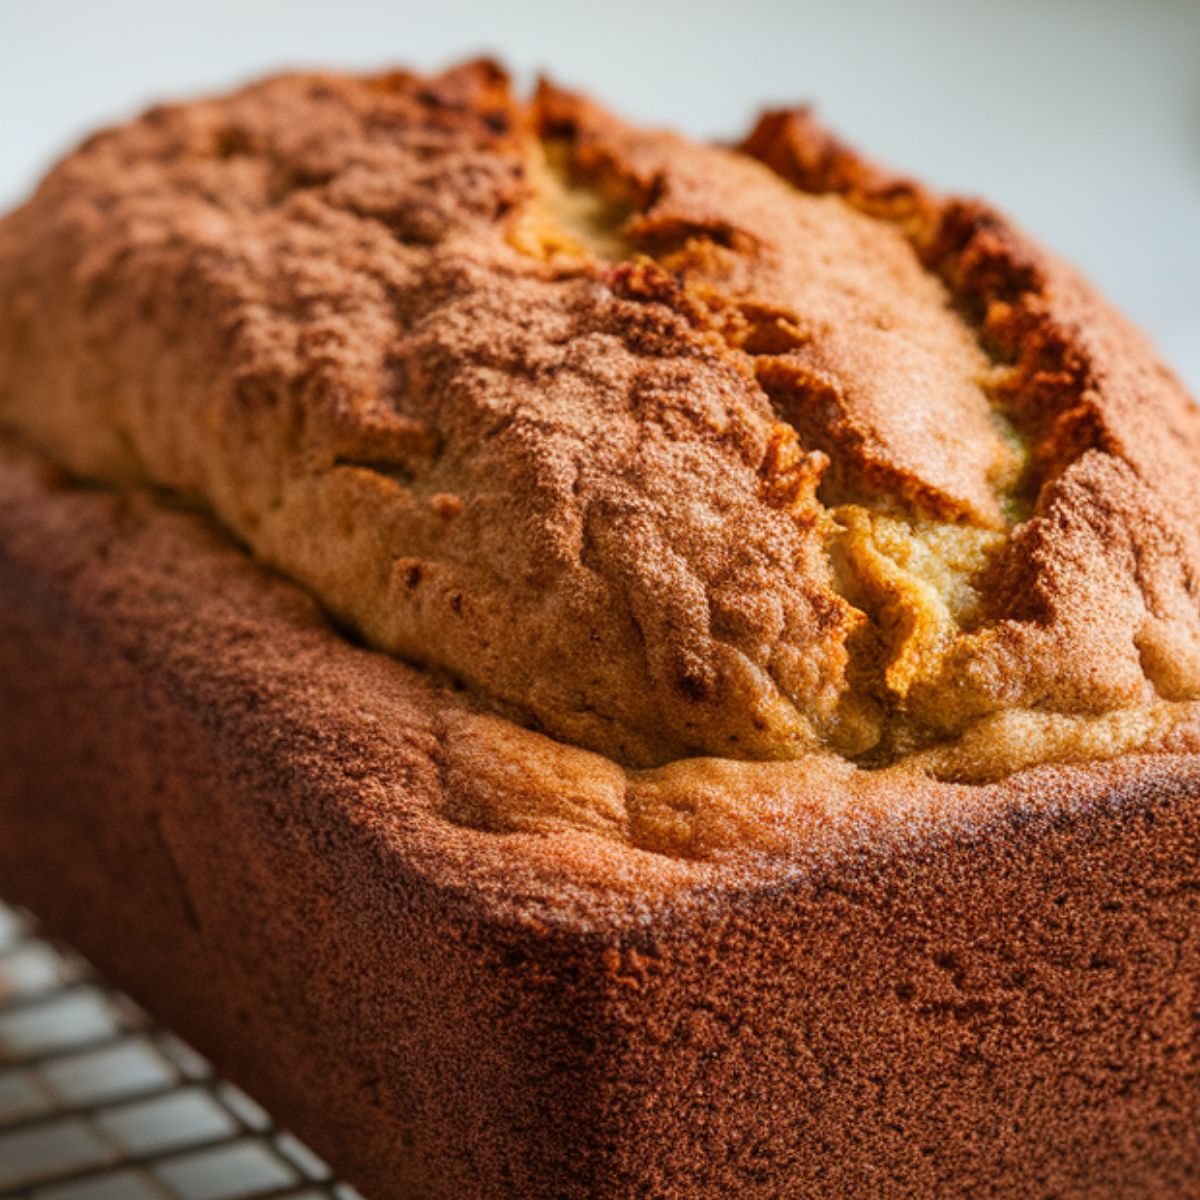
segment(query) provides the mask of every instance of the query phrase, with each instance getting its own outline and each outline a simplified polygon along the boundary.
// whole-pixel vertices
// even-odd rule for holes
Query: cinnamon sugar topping
[[[1162,714],[1200,695],[1200,611],[1196,599],[1200,423],[1187,397],[1133,331],[1068,270],[984,207],[940,198],[867,165],[798,113],[769,113],[739,151],[630,127],[588,101],[546,85],[525,105],[494,65],[476,62],[434,78],[284,75],[223,98],[164,108],[91,139],[50,173],[31,202],[0,223],[0,421],[86,479],[152,485],[207,509],[258,557],[301,583],[372,644],[453,680],[503,718],[638,769],[695,757],[787,761],[821,753],[963,778],[990,778],[1028,762],[1148,744],[1171,724]]]

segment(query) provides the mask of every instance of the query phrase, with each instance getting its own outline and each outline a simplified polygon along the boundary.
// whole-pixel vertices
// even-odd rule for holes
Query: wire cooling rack
[[[0,1200],[350,1200],[363,1200],[356,1191],[333,1180],[327,1166],[291,1135],[276,1128],[268,1115],[242,1092],[218,1078],[205,1060],[107,984],[76,953],[40,938],[31,919],[0,903]]]

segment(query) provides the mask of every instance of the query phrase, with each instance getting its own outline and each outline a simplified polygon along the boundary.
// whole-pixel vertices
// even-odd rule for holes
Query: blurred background
[[[711,137],[734,137],[764,103],[813,101],[829,125],[872,155],[949,190],[982,193],[1085,269],[1107,294],[1149,330],[1172,365],[1200,393],[1200,0],[844,0],[837,4],[808,0],[603,0],[584,6],[560,0],[424,0],[206,0],[185,5],[128,0],[0,0],[0,207],[19,201],[49,162],[91,127],[129,114],[152,100],[219,88],[279,67],[317,64],[367,68],[396,63],[431,68],[483,51],[499,55],[528,83],[543,69],[566,83],[593,91],[625,115]]]

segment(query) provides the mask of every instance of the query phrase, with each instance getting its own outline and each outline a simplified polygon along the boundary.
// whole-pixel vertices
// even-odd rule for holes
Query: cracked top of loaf
[[[501,747],[481,770],[527,774],[545,759],[545,789],[568,787],[572,771],[639,771],[702,758],[732,779],[819,754],[859,767],[926,770],[945,778],[992,779],[1032,762],[1104,757],[1161,742],[1199,694],[1200,416],[1141,336],[1070,271],[981,204],[945,199],[869,165],[820,130],[804,110],[768,113],[737,150],[629,126],[583,98],[544,84],[526,103],[494,64],[477,61],[436,76],[287,74],[220,98],[164,107],[91,138],[54,168],[30,201],[0,222],[0,424],[86,480],[156,489],[163,499],[207,510],[258,558],[308,588],[346,629],[464,691]]]

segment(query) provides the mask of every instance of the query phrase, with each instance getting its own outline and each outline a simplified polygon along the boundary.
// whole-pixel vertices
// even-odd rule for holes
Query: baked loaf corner
[[[563,776],[556,825],[546,828],[554,762],[526,752],[489,760],[481,718],[408,666],[339,637],[305,593],[257,566],[209,522],[142,497],[76,487],[29,456],[0,451],[0,859],[5,897],[26,905],[311,1144],[366,1195],[383,1200],[777,1200],[781,1196],[1103,1200],[1193,1194],[1200,1157],[1196,1052],[1200,755],[1162,752],[1082,765],[1043,765],[996,784],[895,787],[884,772],[860,772],[855,792],[817,776],[803,789],[787,765],[711,760],[686,791],[658,782],[611,804],[609,827],[570,805],[582,782]],[[510,815],[521,801],[539,816],[528,832],[502,832],[446,817],[484,779],[502,776]]]

